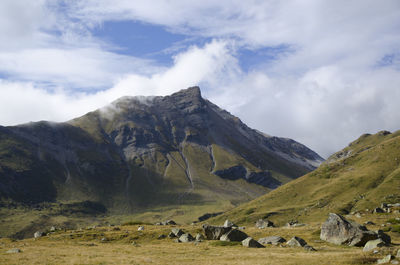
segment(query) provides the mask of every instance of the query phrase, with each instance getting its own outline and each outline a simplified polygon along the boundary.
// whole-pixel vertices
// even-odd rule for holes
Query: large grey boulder
[[[266,247],[264,246],[257,241],[250,237],[248,237],[242,241],[242,245],[245,247],[254,248],[262,248]]]
[[[179,241],[185,243],[194,241],[195,239],[191,234],[187,233],[184,233],[186,234],[182,234],[179,238]]]
[[[343,216],[334,213],[330,213],[328,218],[321,228],[320,239],[337,245],[362,246],[364,246],[368,241],[377,239],[378,235],[376,232],[370,231],[365,227],[361,225],[351,221],[346,220]]]
[[[274,227],[273,221],[272,223],[271,221],[264,219],[260,219],[256,222],[255,226],[260,229],[263,229],[269,227]]]
[[[377,239],[375,240],[371,240],[366,243],[363,249],[364,252],[366,252],[388,245],[381,239]]]
[[[220,239],[222,241],[236,242],[240,242],[242,241],[248,237],[248,235],[242,231],[235,229],[234,229],[221,236]]]
[[[286,239],[283,238],[279,236],[270,236],[268,237],[261,238],[257,241],[261,244],[267,244],[278,245],[278,244],[286,242]]]
[[[307,242],[303,239],[296,236],[295,236],[287,242],[286,245],[293,247],[303,247],[307,245]]]
[[[226,234],[233,229],[230,227],[213,226],[205,224],[204,223],[202,227],[204,232],[204,233],[207,240],[218,240],[220,239],[222,235]]]

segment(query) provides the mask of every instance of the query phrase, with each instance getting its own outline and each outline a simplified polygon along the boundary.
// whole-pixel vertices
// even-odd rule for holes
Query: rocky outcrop
[[[382,232],[376,232],[370,231],[365,227],[361,225],[351,221],[346,220],[343,216],[334,213],[330,213],[328,218],[321,228],[320,239],[338,245],[360,246],[364,246],[368,241],[373,240],[380,238],[385,238],[388,240],[387,235]]]

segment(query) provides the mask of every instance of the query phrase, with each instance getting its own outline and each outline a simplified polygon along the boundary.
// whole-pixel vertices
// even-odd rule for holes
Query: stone
[[[247,234],[242,231],[235,229],[234,229],[221,236],[220,239],[221,241],[236,242],[240,242],[247,238],[248,236]]]
[[[394,264],[399,264],[400,262],[397,260],[391,260],[391,262],[389,263]]]
[[[272,223],[271,221],[264,219],[260,219],[256,222],[255,226],[260,229],[263,229],[269,227],[274,227],[273,221]]]
[[[137,230],[140,231],[144,231],[144,226],[139,226]]]
[[[323,223],[321,228],[320,239],[337,245],[362,246],[364,246],[368,241],[378,239],[378,234],[372,231],[370,231],[365,227],[354,222],[348,221],[343,216],[334,213],[330,213],[328,218],[325,223]]]
[[[222,237],[221,236],[227,233],[232,229],[231,227],[213,226],[205,224],[203,224],[202,229],[203,227],[204,234],[207,240],[218,240]]]
[[[223,227],[229,227],[230,228],[236,226],[234,223],[227,219],[224,223]]]
[[[165,239],[167,236],[163,234],[160,235],[156,238],[160,240],[162,239]]]
[[[17,248],[12,248],[14,249],[11,249],[5,252],[8,253],[18,253],[23,252],[21,250]]]
[[[268,237],[261,238],[257,241],[261,244],[267,244],[278,245],[278,244],[286,242],[286,239],[283,238],[279,236],[270,236]]]
[[[391,237],[385,233],[381,230],[377,230],[376,233],[379,239],[383,239],[381,240],[387,244],[391,244]]]
[[[311,246],[307,244],[303,247],[303,248],[308,251],[316,251],[316,249],[315,249]]]
[[[43,236],[44,234],[44,233],[40,231],[36,231],[34,234],[34,238],[39,238]]]
[[[54,226],[53,225],[50,229],[51,233],[52,232],[56,231],[56,227]]]
[[[245,247],[254,248],[265,248],[265,246],[264,246],[257,241],[250,237],[248,237],[242,241],[242,245]]]
[[[165,221],[159,222],[154,225],[176,225],[177,223],[173,220],[167,220]]]
[[[179,238],[179,241],[184,243],[191,242],[195,240],[191,234],[187,233],[184,233],[186,234],[182,234]]]
[[[381,239],[377,239],[375,240],[371,240],[366,243],[363,249],[364,252],[367,252],[375,249],[378,248],[385,246],[387,244]]]
[[[389,254],[389,255],[386,256],[381,259],[379,259],[377,260],[377,264],[383,264],[388,263],[394,258],[393,256]]]
[[[196,241],[201,241],[205,239],[204,237],[201,233],[197,233],[196,237],[195,238]]]
[[[109,240],[105,237],[103,237],[102,239],[101,237],[101,242],[107,242]]]
[[[171,231],[168,235],[169,238],[176,238],[177,236],[172,232]]]
[[[286,245],[293,247],[303,247],[307,245],[307,242],[303,239],[296,236],[295,236],[287,242]]]
[[[172,230],[171,228],[171,232],[172,232],[174,236],[179,238],[180,236],[184,234],[184,231],[182,229],[178,228],[173,228]]]
[[[374,213],[384,213],[385,212],[382,208],[378,207],[374,209],[373,212]]]
[[[291,221],[285,224],[287,225],[284,226],[289,227],[298,227],[305,226],[305,224],[299,223],[297,222],[299,221]]]

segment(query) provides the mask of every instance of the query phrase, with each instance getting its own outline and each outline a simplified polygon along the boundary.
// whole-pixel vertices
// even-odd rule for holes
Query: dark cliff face
[[[92,200],[102,202],[107,208],[126,211],[156,205],[168,205],[197,203],[208,200],[214,193],[225,200],[238,202],[245,201],[260,195],[284,182],[289,178],[296,178],[311,170],[323,160],[316,153],[304,146],[292,140],[278,137],[268,137],[248,127],[237,118],[202,97],[199,87],[193,87],[165,97],[124,97],[103,108],[66,123],[40,122],[11,127],[0,127],[0,196],[23,202]]]

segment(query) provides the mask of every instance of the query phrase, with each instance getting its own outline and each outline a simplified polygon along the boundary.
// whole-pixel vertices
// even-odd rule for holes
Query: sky
[[[41,120],[66,121],[108,104],[121,96],[152,95],[167,95],[194,85],[200,86],[203,96],[237,116],[249,126],[271,135],[291,138],[308,146],[325,158],[344,147],[364,133],[375,133],[381,130],[394,131],[400,129],[400,1],[396,0],[290,0],[286,1],[268,0],[221,0],[217,1],[171,0],[81,0],[35,0],[1,0],[0,5],[0,125],[7,126]]]

